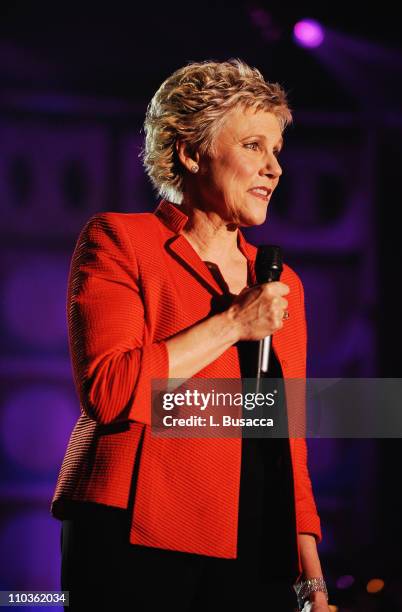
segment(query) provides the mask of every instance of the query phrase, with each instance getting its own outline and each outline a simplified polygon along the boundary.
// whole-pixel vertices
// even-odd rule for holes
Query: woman
[[[304,599],[312,601],[314,612],[329,610],[316,544],[322,537],[308,473],[305,439],[251,441],[237,438],[172,439],[151,436],[151,379],[242,378],[245,349],[256,346],[262,337],[273,335],[274,376],[305,378],[306,335],[302,284],[294,271],[285,265],[281,281],[257,286],[254,269],[256,248],[246,241],[239,228],[262,224],[282,171],[278,161],[283,130],[292,118],[280,85],[265,82],[260,72],[239,61],[192,63],[171,75],[156,92],[146,113],[144,163],[151,180],[163,198],[154,213],[102,213],[91,218],[79,237],[71,266],[68,297],[70,345],[75,381],[81,403],[81,414],[71,436],[52,504],[52,515],[62,520],[62,588],[70,591],[70,609],[119,602],[138,610],[160,605],[178,610],[207,610],[258,605],[276,612],[293,610],[296,602],[292,584],[297,579],[312,579],[303,584]]]

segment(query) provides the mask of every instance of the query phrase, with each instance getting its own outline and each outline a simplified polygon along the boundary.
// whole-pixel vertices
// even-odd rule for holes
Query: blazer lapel
[[[255,269],[255,263],[257,252],[257,247],[247,242],[245,238],[240,229],[238,229],[238,247],[239,249],[247,259],[248,271],[248,275],[251,286],[257,284]]]
[[[222,295],[223,291],[214,278],[208,267],[184,236],[180,234],[169,239],[165,244],[167,251],[174,257],[206,288],[214,295]]]
[[[165,200],[161,200],[155,211],[156,216],[175,234],[165,242],[165,246],[170,255],[175,258],[206,288],[214,295],[223,295],[223,291],[206,264],[200,257],[189,242],[181,232],[185,225],[188,219],[187,215],[181,210],[179,206]],[[252,284],[256,284],[256,279],[254,267],[257,250],[252,244],[248,243],[239,229],[238,232],[238,247],[247,259],[248,269],[248,277]]]

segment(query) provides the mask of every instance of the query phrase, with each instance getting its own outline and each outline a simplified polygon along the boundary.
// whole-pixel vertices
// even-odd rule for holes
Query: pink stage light
[[[295,24],[293,32],[295,42],[302,47],[313,48],[320,46],[324,39],[324,29],[317,21],[310,19],[303,19]]]

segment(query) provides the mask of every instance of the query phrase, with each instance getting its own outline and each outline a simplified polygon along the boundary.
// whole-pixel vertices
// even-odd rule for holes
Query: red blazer
[[[241,451],[241,438],[172,439],[150,436],[151,378],[168,378],[168,356],[165,339],[208,316],[211,311],[211,297],[223,294],[222,290],[205,264],[180,231],[188,219],[178,206],[162,200],[154,213],[100,213],[91,218],[80,234],[71,265],[68,294],[69,338],[75,384],[81,402],[81,414],[73,430],[60,472],[51,508],[52,514],[59,519],[68,518],[70,501],[90,501],[127,509],[134,467],[138,467],[130,537],[131,543],[225,558],[236,558]],[[273,337],[272,345],[282,367],[284,378],[305,378],[306,348],[306,330],[302,284],[295,272],[285,265],[281,280],[289,285],[289,320]],[[312,532],[321,541],[321,531],[307,466],[307,452],[305,438],[289,438],[293,472],[297,532]],[[197,373],[196,378],[241,378],[238,351],[234,345],[213,362]],[[247,259],[251,278],[255,281],[254,264],[257,248],[247,242],[239,229],[238,246]]]

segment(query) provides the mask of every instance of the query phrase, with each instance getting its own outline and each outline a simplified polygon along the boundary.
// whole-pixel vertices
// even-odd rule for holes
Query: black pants
[[[114,609],[135,611],[156,610],[175,610],[179,612],[204,612],[218,610],[260,610],[276,612],[292,612],[295,608],[295,596],[289,580],[265,581],[259,577],[252,559],[223,559],[129,544],[129,514],[125,511],[94,504],[86,504],[79,516],[62,522],[62,590],[70,591],[70,610]]]

